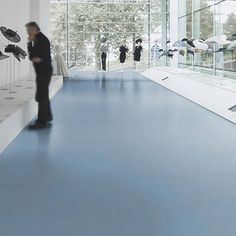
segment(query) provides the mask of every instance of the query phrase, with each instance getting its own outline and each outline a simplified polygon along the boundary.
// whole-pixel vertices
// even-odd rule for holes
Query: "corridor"
[[[236,195],[235,183],[236,173],[236,126],[231,123],[143,77],[129,72],[122,73],[112,72],[92,74],[83,72],[79,77],[66,81],[63,88],[52,101],[55,119],[49,129],[37,131],[24,130],[0,156],[0,235],[5,236],[169,236],[235,236],[236,207],[235,203]]]

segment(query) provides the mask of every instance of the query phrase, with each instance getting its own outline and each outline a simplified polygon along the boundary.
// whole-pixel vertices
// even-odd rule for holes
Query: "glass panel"
[[[188,38],[186,39],[191,39],[192,37],[192,14],[190,14],[186,16],[179,19],[179,39]],[[183,67],[188,66],[186,67],[192,66],[193,60],[193,58],[191,54],[188,54],[186,49],[184,49],[185,51],[185,55],[183,56],[179,55],[179,64]]]
[[[214,7],[208,7],[196,12],[194,12],[193,27],[193,38],[196,39],[201,39],[205,40],[212,37],[213,35],[213,15]],[[213,69],[213,53],[201,52],[197,53],[196,51],[194,58],[194,66],[199,67],[201,67]],[[212,69],[210,73],[214,72],[212,71]],[[202,0],[201,3],[203,2]]]
[[[60,44],[63,49],[66,53],[65,57],[69,67],[76,67],[80,69],[99,69],[101,66],[101,52],[100,50],[102,38],[106,37],[108,39],[107,43],[109,48],[108,59],[108,63],[111,68],[120,67],[119,58],[119,49],[123,42],[126,42],[130,49],[127,62],[127,66],[133,66],[133,53],[134,43],[137,38],[142,38],[144,51],[142,55],[141,66],[149,65],[150,53],[150,43],[155,40],[157,36],[161,39],[161,0],[72,0],[53,0],[51,3],[51,30],[53,37],[52,41],[54,45]]]
[[[189,39],[192,38],[196,39],[211,40],[215,41],[209,45],[210,50],[206,52],[195,52],[194,61],[192,56],[186,55],[184,56],[179,56],[179,66],[184,67],[191,66],[191,57],[192,59],[194,69],[210,73],[229,76],[235,79],[236,65],[236,0],[196,0],[192,1],[184,0],[179,0],[179,37],[180,39],[185,37]]]
[[[193,11],[203,10],[204,9],[210,7],[214,5],[214,0],[194,0],[193,3]]]
[[[223,2],[221,1],[216,4],[215,9],[216,14],[215,18],[216,24],[216,35],[222,37],[222,35],[225,35],[225,38],[229,38],[230,42],[234,40],[232,37],[236,32],[236,1],[230,1],[228,0]],[[230,46],[230,50],[216,53],[216,69],[219,70],[224,70],[223,74],[227,74],[227,70],[229,72],[235,72],[236,70],[236,48]],[[224,43],[217,45],[217,50],[220,48],[226,48],[230,45],[226,44],[222,44]]]
[[[192,12],[192,0],[179,0],[179,17],[186,16],[187,14],[191,14]]]

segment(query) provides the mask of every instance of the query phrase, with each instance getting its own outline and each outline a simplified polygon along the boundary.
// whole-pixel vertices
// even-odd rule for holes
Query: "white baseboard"
[[[207,109],[228,120],[236,124],[236,112],[229,110],[231,108],[236,105],[236,82],[235,80],[222,77],[208,75],[184,69],[172,68],[151,68],[142,73],[142,75],[151,80],[176,93]]]
[[[9,95],[9,90],[1,91],[0,102],[0,153],[4,151],[4,150],[16,137],[29,122],[34,118],[37,113],[37,104],[34,99],[35,87],[35,82],[33,78],[27,78],[27,79],[14,82],[11,87],[11,91],[15,91],[18,93]],[[52,98],[60,89],[63,85],[63,76],[54,76],[50,85],[50,98]],[[8,100],[5,98],[10,96],[15,97],[15,100]],[[22,87],[14,87],[17,85]]]

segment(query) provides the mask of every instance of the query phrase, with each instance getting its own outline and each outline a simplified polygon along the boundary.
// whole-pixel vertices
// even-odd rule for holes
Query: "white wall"
[[[20,35],[22,39],[18,45],[27,51],[27,37],[25,29],[25,24],[30,21],[36,21],[40,26],[42,30],[46,35],[50,37],[49,31],[50,13],[50,0],[2,0],[1,4],[0,25],[17,31]],[[32,74],[33,70],[32,66],[27,57],[26,59],[20,63],[20,70],[21,78],[24,78]],[[7,69],[7,60],[0,61],[0,86],[5,84],[7,71],[8,71],[8,79],[10,74],[9,69],[10,59],[8,59],[8,70]],[[8,42],[1,33],[0,38],[0,50],[4,53],[5,46]],[[15,78],[18,79],[19,71],[19,63],[15,60],[15,74],[16,74]],[[12,58],[12,65],[14,64]],[[14,74],[13,70],[11,74]]]
[[[30,21],[34,21],[37,22],[40,27],[42,32],[50,39],[50,0],[30,0]],[[30,75],[34,75],[34,70],[31,65],[30,70]]]
[[[18,45],[24,49],[26,50],[27,48],[27,36],[25,30],[25,23],[29,21],[30,17],[29,10],[29,4],[30,0],[4,0],[1,2],[2,8],[1,6],[0,22],[0,26],[4,26],[8,28],[11,28],[19,33],[22,39],[20,43]],[[7,64],[6,60],[1,60],[0,63],[0,85],[3,85],[5,83],[6,73],[6,64]],[[26,59],[26,60],[21,62],[21,78],[29,75],[29,69],[30,65],[28,60]],[[6,44],[7,46],[8,42],[2,34],[0,34],[0,50],[4,53],[5,46]],[[16,74],[18,77],[19,66],[18,62],[16,62],[15,65]],[[7,62],[10,62],[9,58]]]
[[[30,18],[32,21],[36,21],[39,25],[41,29],[41,30],[46,36],[50,37],[49,29],[50,27],[50,0],[30,0]]]

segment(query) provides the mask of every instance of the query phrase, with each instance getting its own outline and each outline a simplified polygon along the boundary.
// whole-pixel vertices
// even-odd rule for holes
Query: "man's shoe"
[[[51,118],[48,118],[48,122],[49,122],[53,121],[53,117],[49,117]]]
[[[29,129],[31,130],[42,129],[47,127],[47,125],[45,124],[35,123],[33,124],[28,126]]]
[[[53,118],[47,118],[49,119],[46,121],[51,122],[53,121]],[[38,118],[37,120],[36,118],[35,123],[39,123]]]

